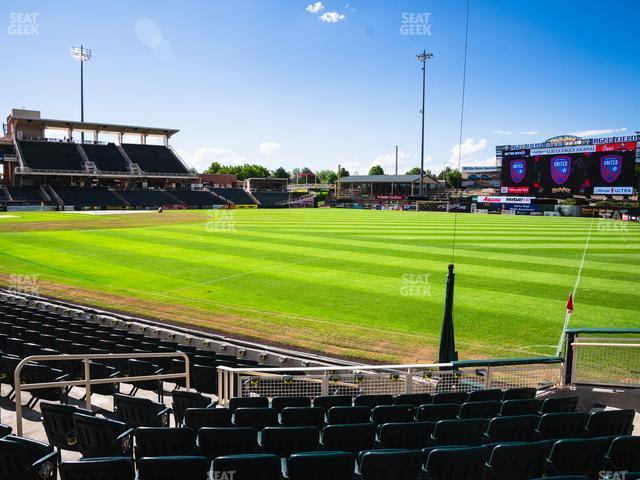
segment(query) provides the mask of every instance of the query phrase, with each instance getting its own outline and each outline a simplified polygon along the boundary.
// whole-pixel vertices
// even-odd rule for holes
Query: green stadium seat
[[[325,410],[320,407],[286,407],[282,409],[281,416],[281,422],[283,426],[311,426],[321,428],[325,422]]]
[[[468,400],[468,393],[464,392],[445,392],[441,393],[436,393],[433,397],[432,404],[455,404],[460,405]]]
[[[460,406],[454,403],[452,404],[427,404],[419,407],[416,413],[416,421],[423,421],[436,422],[441,420],[456,419],[459,412]]]
[[[485,443],[514,442],[525,442],[532,441],[534,437],[534,432],[539,422],[539,417],[536,415],[522,415],[518,416],[513,416],[497,417],[490,420],[485,435]]]
[[[281,464],[279,456],[268,454],[245,454],[241,455],[233,455],[218,457],[213,462],[213,478],[222,478],[223,471],[228,477],[230,472],[234,472],[233,477],[234,480],[281,480]]]
[[[382,448],[387,449],[419,449],[428,447],[435,424],[432,422],[408,422],[406,423],[386,423],[379,426],[378,431],[379,442]]]
[[[542,415],[536,430],[536,437],[542,440],[577,438],[582,438],[588,414],[576,412],[570,412],[568,413],[550,413]]]
[[[294,453],[312,451],[317,450],[319,445],[319,430],[315,427],[267,427],[263,429],[261,437],[261,444],[264,452],[277,455],[280,457],[288,457]]]
[[[40,406],[45,431],[47,438],[49,444],[61,450],[79,451],[79,446],[73,418],[74,414],[79,413],[90,416],[94,416],[94,412],[69,405],[64,405],[53,403],[43,402]]]
[[[367,406],[336,406],[329,409],[327,413],[327,423],[330,424],[365,423],[370,421],[370,408]]]
[[[194,392],[184,391],[177,391],[172,392],[172,400],[173,398],[172,406],[176,425],[181,425],[183,422],[186,409],[191,408],[213,408],[215,405],[215,401],[208,397]]]
[[[558,475],[585,475],[592,478],[597,478],[598,473],[602,468],[603,458],[609,448],[611,442],[611,438],[595,438],[593,439],[570,439],[558,440],[553,446],[545,465],[545,472],[547,476]]]
[[[590,437],[615,436],[620,436],[631,435],[633,428],[633,424],[635,416],[635,411],[631,409],[626,410],[617,410],[599,411],[589,414],[585,428],[585,436]]]
[[[465,402],[460,407],[458,417],[462,419],[484,418],[487,419],[497,417],[501,407],[501,401],[479,401],[477,402]]]
[[[326,450],[341,451],[349,452],[355,454],[363,450],[373,449],[376,435],[376,428],[374,424],[370,423],[361,423],[357,424],[327,425],[322,431],[322,445]]]
[[[134,466],[132,458],[119,457],[109,458],[83,459],[82,461],[60,463],[59,469],[61,480],[135,480],[135,474]]]
[[[382,405],[373,408],[371,412],[371,419],[375,425],[392,422],[409,422],[414,420],[414,408],[410,405]]]
[[[634,436],[622,436],[616,438],[612,441],[608,451],[605,456],[605,470],[614,471],[640,472],[640,437]]]
[[[571,396],[569,397],[555,397],[549,398],[544,400],[540,409],[540,414],[553,413],[563,413],[576,412],[579,399],[577,396]]]
[[[352,406],[352,397],[347,395],[329,395],[327,396],[320,396],[313,399],[313,406],[322,408],[327,412],[331,407],[342,406]]]
[[[473,391],[468,394],[467,402],[493,401],[501,401],[503,397],[503,390],[495,388],[497,389],[493,389],[477,390]]]
[[[415,407],[418,407],[422,405],[432,403],[432,395],[427,393],[413,393],[409,394],[400,394],[395,397],[394,402],[397,405],[411,405]]]
[[[288,460],[287,465],[288,480],[353,480],[354,472],[354,454],[343,451],[323,451],[321,452],[309,452],[293,454]]]
[[[508,389],[503,392],[502,401],[510,400],[530,400],[535,399],[537,392],[536,388],[523,387],[521,388],[512,388]]]
[[[421,465],[423,461],[423,456],[420,450],[373,450],[361,452],[358,456],[358,466],[359,474],[356,478],[359,480],[416,480],[421,470]]]
[[[201,454],[212,460],[221,456],[255,453],[258,444],[257,437],[257,429],[250,427],[202,427],[198,432],[198,443]]]
[[[157,403],[145,398],[132,397],[121,394],[114,394],[114,402],[115,412],[119,420],[125,423],[131,427],[164,427],[169,426],[169,416],[171,409],[166,407],[161,403]]]
[[[500,416],[510,416],[523,415],[538,414],[542,403],[540,400],[534,399],[513,399],[503,401],[500,412]]]
[[[37,441],[11,435],[0,439],[0,478],[10,480],[55,480],[57,473],[57,454],[51,446]]]
[[[241,427],[245,426],[256,428],[257,430],[261,430],[266,427],[273,426],[277,426],[278,422],[278,418],[276,410],[272,408],[262,408],[240,407],[235,410],[234,415],[234,424]]]
[[[311,407],[311,402],[310,398],[306,397],[299,397],[291,396],[289,397],[274,397],[272,400],[272,406],[278,413],[282,413],[282,410],[287,407]]]
[[[232,426],[232,414],[230,410],[226,408],[189,408],[185,410],[184,417],[184,425],[197,431],[198,430],[203,427],[228,427]]]
[[[367,394],[365,395],[359,395],[355,397],[354,404],[356,406],[366,406],[372,409],[377,406],[386,405],[394,405],[394,399],[392,395],[376,394]]]
[[[265,408],[269,407],[269,399],[266,397],[235,397],[230,399],[228,408],[231,412],[235,412],[236,408]]]
[[[141,427],[136,429],[134,433],[135,445],[135,457],[138,459],[144,457],[175,456],[188,456],[195,455],[196,451],[196,433],[191,428],[185,427]]]
[[[138,480],[174,480],[178,479],[199,480],[208,480],[208,475],[210,468],[210,461],[204,457],[198,456],[167,456],[163,457],[147,457],[139,459],[137,463]]]
[[[73,420],[78,442],[78,449],[83,457],[98,457],[125,456],[131,455],[133,445],[132,434],[134,429],[128,427],[125,423],[109,419],[96,417],[79,413],[73,413]]]
[[[484,480],[483,471],[488,456],[486,447],[447,447],[433,449],[429,452],[424,469],[429,480]]]
[[[485,419],[459,419],[457,420],[442,420],[436,423],[434,429],[432,436],[433,440],[436,445],[464,445],[471,446],[483,444],[485,431],[489,421]]]
[[[532,443],[509,443],[495,446],[485,468],[486,480],[527,480],[533,477],[541,476],[544,471],[544,464],[549,446],[544,442],[534,442]]]

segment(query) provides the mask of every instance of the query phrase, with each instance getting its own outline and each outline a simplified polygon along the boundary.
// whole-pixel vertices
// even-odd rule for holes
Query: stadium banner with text
[[[477,196],[477,203],[503,204],[532,204],[532,197],[518,196],[486,196],[481,195]]]
[[[613,137],[607,142],[596,139],[581,140],[569,145],[555,145],[550,143],[527,145],[500,146],[496,148],[496,155],[502,163],[501,176],[501,193],[514,193],[520,189],[527,189],[530,195],[559,196],[567,196],[575,194],[604,194],[633,195],[633,185],[637,184],[635,169],[637,158],[637,148],[636,137],[631,137]],[[614,193],[596,193],[598,192],[616,192]]]

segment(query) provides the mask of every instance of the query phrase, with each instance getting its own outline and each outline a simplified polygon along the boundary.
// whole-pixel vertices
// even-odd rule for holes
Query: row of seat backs
[[[636,455],[640,445],[639,437],[619,437],[584,440],[563,440],[555,442],[512,443],[478,447],[439,447],[423,451],[390,449],[359,452],[358,456],[342,451],[302,452],[292,454],[287,461],[287,478],[310,480],[354,480],[354,464],[360,480],[416,480],[422,472],[431,480],[483,480],[490,479],[527,480],[537,477],[559,475],[572,475],[595,479],[602,470],[631,472],[640,470],[640,458]],[[213,460],[213,478],[221,478],[224,473],[234,472],[233,480],[282,480],[280,457],[273,454],[239,454],[219,457]],[[137,460],[138,478],[160,480],[184,477],[195,480],[206,478],[211,466],[210,460],[205,457],[191,456],[171,456],[167,457],[144,457]],[[102,480],[125,480],[134,478],[134,462],[130,459],[98,459],[84,462],[63,462],[60,466],[62,480],[79,480],[88,478],[88,472],[102,471]],[[638,474],[631,474],[626,478],[638,478]]]

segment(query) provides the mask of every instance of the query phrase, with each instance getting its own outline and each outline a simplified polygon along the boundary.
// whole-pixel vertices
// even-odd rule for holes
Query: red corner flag
[[[572,293],[570,293],[566,306],[566,309],[568,313],[573,313],[573,300]]]

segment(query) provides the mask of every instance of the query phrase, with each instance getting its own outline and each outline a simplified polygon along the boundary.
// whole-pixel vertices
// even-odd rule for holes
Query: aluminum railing
[[[224,366],[218,367],[218,392],[219,404],[226,405],[231,398],[259,395],[268,397],[285,396],[304,396],[313,398],[322,395],[345,394],[349,395],[372,394],[433,393],[495,388],[534,387],[539,389],[560,384],[562,360],[554,358],[550,361],[532,360],[529,364],[525,361],[493,363],[463,364],[466,362],[392,365],[369,365],[284,368],[235,368]]]
[[[190,378],[189,357],[183,352],[165,352],[162,353],[79,354],[61,355],[35,355],[27,357],[20,361],[15,370],[14,375],[17,432],[18,436],[23,436],[22,413],[21,392],[45,388],[56,388],[78,386],[84,386],[86,391],[85,402],[87,409],[91,409],[91,386],[96,385],[118,383],[128,383],[149,380],[165,380],[185,378],[185,388],[190,389]],[[184,359],[185,372],[128,377],[122,377],[91,379],[90,361],[95,360],[136,359],[140,358],[180,358]],[[25,384],[21,383],[21,373],[24,366],[30,362],[65,361],[77,361],[82,360],[84,367],[84,379],[78,380]]]
[[[621,341],[596,341],[602,339],[589,339],[593,341],[579,341],[571,343],[573,358],[571,366],[571,377],[573,385],[587,385],[617,387],[640,387],[640,344],[637,340],[625,339]]]

